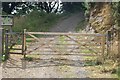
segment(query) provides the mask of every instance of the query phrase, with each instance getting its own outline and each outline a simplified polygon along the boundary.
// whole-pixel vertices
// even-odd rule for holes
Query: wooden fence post
[[[2,30],[3,32],[1,24],[2,22],[1,17],[1,13],[0,14],[0,64],[1,66],[2,56],[2,52],[3,54],[2,49]],[[2,3],[0,1],[0,8]],[[0,9],[0,13],[1,12],[1,8]]]
[[[22,55],[23,53],[25,59],[26,56],[26,51],[25,53],[26,47],[26,36],[25,32],[26,34],[26,29],[24,29],[23,33],[22,36],[23,34],[22,43]]]
[[[5,40],[5,55],[6,57],[4,58],[8,59],[9,57],[9,49],[8,47],[9,43],[8,45],[9,41],[8,34],[8,29],[6,29]]]
[[[4,53],[4,29],[2,29],[2,53]]]
[[[111,54],[111,31],[108,31],[107,34],[107,55]]]
[[[120,30],[119,28],[118,31],[118,52],[119,62],[118,60],[119,63],[118,63],[120,67]]]
[[[102,63],[104,63],[105,59],[105,45],[106,37],[105,34],[102,38]]]
[[[2,60],[2,55],[4,52],[4,29],[2,28],[0,28],[0,64]]]

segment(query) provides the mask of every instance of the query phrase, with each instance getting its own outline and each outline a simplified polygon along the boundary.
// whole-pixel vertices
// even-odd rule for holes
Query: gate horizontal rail
[[[46,35],[71,35],[75,36],[73,35],[78,36],[105,36],[105,34],[94,33],[90,34],[84,33],[86,34],[80,33],[65,33],[53,32],[25,32],[25,34],[33,34]]]

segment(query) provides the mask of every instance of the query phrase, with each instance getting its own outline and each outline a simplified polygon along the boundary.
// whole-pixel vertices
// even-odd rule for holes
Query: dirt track
[[[24,56],[16,55],[11,55],[11,57],[8,61],[3,64],[3,70],[2,68],[3,75],[2,73],[3,78],[82,78],[91,77],[91,76],[93,73],[92,71],[87,71],[86,67],[83,67],[83,63],[78,60],[82,57],[80,56],[62,56],[64,57],[58,56],[46,56],[44,55],[36,56],[40,58],[40,60],[36,60],[29,62],[21,60],[21,58]],[[60,32],[74,32],[75,30],[75,28],[80,21],[83,20],[83,17],[81,13],[76,13],[78,14],[75,14],[66,19],[61,21],[56,25],[49,31]],[[111,76],[108,74],[98,74],[101,76],[105,78],[105,77],[107,78]],[[97,75],[94,71],[95,76],[94,74],[93,77],[97,77],[98,73]],[[59,59],[62,58],[64,59]]]
[[[66,19],[62,20],[55,25],[52,29],[49,30],[52,32],[75,32],[75,29],[79,22],[83,20],[84,18],[84,17],[83,13],[79,12],[80,13],[73,14],[69,17]]]

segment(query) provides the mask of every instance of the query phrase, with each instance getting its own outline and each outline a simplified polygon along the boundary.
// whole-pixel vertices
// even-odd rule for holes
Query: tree
[[[85,10],[85,6],[84,2],[63,2],[62,5],[63,3],[63,8],[62,8],[64,12],[74,12],[78,11]]]
[[[2,5],[3,11],[8,14],[12,14],[11,13],[15,7],[16,6],[21,2],[3,2]]]
[[[55,1],[51,1],[53,2],[3,2],[2,7],[3,7],[3,11],[8,14],[11,14],[13,11],[13,14],[17,14],[22,15],[27,14],[35,9],[41,11],[43,11],[47,13],[56,13],[61,11],[61,7],[59,6],[61,6],[59,2]]]

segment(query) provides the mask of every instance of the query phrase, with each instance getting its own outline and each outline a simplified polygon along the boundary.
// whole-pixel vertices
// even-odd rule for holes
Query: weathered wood
[[[107,34],[107,54],[108,56],[111,52],[111,31],[108,31]]]
[[[28,52],[29,53],[33,52],[35,50],[39,49],[40,47],[44,47],[46,45],[44,44],[41,45],[34,49]],[[47,40],[49,41],[45,44],[52,42],[54,40]]]
[[[9,54],[17,54],[21,55],[23,53],[19,52],[9,52]]]
[[[102,62],[106,61],[105,60],[105,45],[106,39],[105,38],[107,37],[103,36],[102,39],[102,43],[101,48],[102,46],[102,52],[101,56],[102,58]]]
[[[79,47],[82,46],[91,51],[92,52],[97,54],[97,52],[96,52],[92,49],[89,47],[82,44],[78,41],[74,39],[69,36],[66,36],[69,38],[80,45],[78,45]]]
[[[22,37],[22,54],[24,54],[24,32],[23,30]]]
[[[4,53],[4,29],[2,29],[2,53]]]
[[[23,45],[24,49],[24,59],[26,56],[26,51],[25,53],[26,47],[26,33],[25,35],[26,29],[24,29],[24,47]]]
[[[79,44],[75,43],[68,44],[67,42],[67,44],[61,43],[47,43],[49,44],[43,43],[37,43],[40,45],[67,45],[65,46],[69,45],[68,46],[72,45],[71,46],[73,45],[76,46],[80,44],[78,43]],[[81,44],[82,46],[93,47],[100,47],[102,45],[94,44],[87,44],[83,43],[85,44]]]
[[[35,40],[40,41],[39,38],[38,38],[31,34],[27,34],[30,36],[35,39]]]
[[[3,50],[2,50],[2,26],[1,26],[1,21],[3,21],[1,20],[1,16],[0,16],[0,65],[1,65],[1,61],[2,61],[2,54],[3,52],[2,52]],[[1,5],[1,2],[0,2],[0,5]],[[0,10],[1,11],[1,9]],[[0,15],[2,15],[0,14]]]
[[[1,41],[2,38],[0,37],[0,76],[0,80],[2,80],[3,76],[2,75],[2,68],[3,68],[1,64],[2,62],[2,57],[3,49],[2,50],[1,47],[2,45],[2,49],[3,47],[3,43],[1,46],[1,43],[4,41]],[[0,0],[0,28],[2,28],[1,24],[2,20],[1,21],[2,9],[2,2]],[[3,34],[0,33],[0,36],[3,35]],[[0,31],[1,33],[1,29]],[[2,37],[3,37],[4,36],[2,36]]]
[[[34,40],[39,41],[33,44],[31,44],[28,46],[28,50],[26,51],[28,54],[32,54],[34,51],[37,55],[37,53],[44,53],[45,51],[45,55],[47,53],[58,53],[60,55],[67,53],[68,53],[69,56],[69,53],[74,53],[72,54],[81,53],[79,54],[83,53],[89,53],[88,55],[96,54],[94,55],[98,54],[102,53],[102,51],[103,47],[101,47],[102,45],[103,37],[107,36],[105,35],[107,34],[88,34],[72,33],[67,33],[51,32],[26,32],[25,34],[30,36],[33,37],[25,40]],[[34,36],[34,34],[42,35],[44,37],[37,38],[39,37]],[[72,46],[71,48],[65,47],[64,48],[60,47],[61,45],[66,46],[70,46],[68,47]],[[62,39],[59,37],[62,36],[64,36],[64,40],[63,38],[62,41],[62,42],[58,40]],[[37,45],[37,44],[39,45],[33,48],[32,47],[32,46]],[[78,47],[77,50],[75,46],[74,48],[73,45]],[[46,51],[45,49],[47,49],[45,48],[50,49]],[[66,43],[62,43],[63,41]],[[90,50],[88,52],[86,50]],[[85,50],[86,51],[83,51],[81,50]],[[80,36],[80,38],[77,37]],[[105,41],[104,44],[105,46]],[[102,54],[101,56],[103,57]],[[100,55],[96,55],[98,56]]]
[[[12,50],[23,50],[20,48],[12,48]]]
[[[25,59],[26,55],[26,51],[25,53],[26,45],[26,33],[25,35],[26,30],[25,28],[23,32],[22,45],[22,55],[23,53]]]
[[[28,40],[28,41],[33,41],[37,39],[37,41],[44,41],[44,40],[53,40],[53,38],[38,38],[36,37],[36,39],[35,38],[26,38],[26,40]],[[91,42],[101,42],[100,40],[90,40],[90,39],[76,39],[77,41],[80,41],[80,42],[88,42],[88,41],[91,41]],[[66,39],[64,41],[72,41],[72,40]],[[35,37],[35,36],[34,36]]]
[[[120,67],[120,29],[118,31],[118,50],[119,62],[118,60],[119,63],[118,63]]]
[[[34,50],[36,51],[33,50],[34,51],[30,52],[32,50],[29,50],[25,51],[29,54],[34,53],[34,54],[37,53],[46,53],[44,54],[49,53],[51,53],[49,54],[54,53],[65,54],[66,53],[70,54],[71,53],[80,53],[81,55],[81,53],[94,54],[93,52],[89,51],[88,52],[82,51],[73,51],[75,50],[71,51],[67,51],[60,49],[62,50],[57,49],[53,48],[55,49],[51,48],[49,49],[51,50],[43,50],[45,49],[41,50],[36,50],[38,51]],[[97,51],[97,53],[102,53],[99,51]],[[100,57],[99,54],[98,56]],[[95,55],[97,55],[96,53]]]
[[[6,34],[5,37],[5,52],[6,58],[9,58],[9,53],[8,42],[9,38],[7,37],[10,35]],[[6,30],[6,33],[8,33],[8,30]]]
[[[2,55],[4,52],[4,45],[3,40],[4,42],[3,37],[3,28],[0,28],[0,64],[2,59]]]
[[[79,56],[93,56],[91,57],[96,56],[98,56],[93,54],[89,54],[79,53],[81,54],[77,53],[75,53],[69,54],[71,53],[67,54],[63,53],[64,54],[53,54],[53,51],[52,54],[47,54],[39,53],[39,55],[64,55],[62,56],[67,55],[72,55],[76,56],[74,55]]]
[[[26,38],[27,41],[34,41],[36,39],[32,38]]]
[[[74,49],[72,48],[78,49],[76,50],[81,49],[79,50],[83,49],[90,50],[86,48],[81,46],[74,46],[73,48],[73,44],[72,46],[67,46],[69,45],[65,46],[64,45],[60,46],[52,45],[54,46],[49,45],[48,47],[48,44],[44,44],[44,46],[42,46],[42,44],[40,49],[49,49],[49,46],[54,48],[63,49]],[[95,50],[101,50],[103,48],[99,47],[89,47]],[[27,50],[34,48],[39,47],[37,46],[35,47],[34,45],[32,48],[32,45],[28,47],[29,49]]]
[[[26,32],[26,34],[33,34],[46,35],[60,35],[58,36],[62,35],[66,35],[79,36],[98,36],[96,37],[101,36],[106,36],[103,34],[96,34],[98,33],[94,34],[86,34],[74,33],[65,33],[53,32]]]

